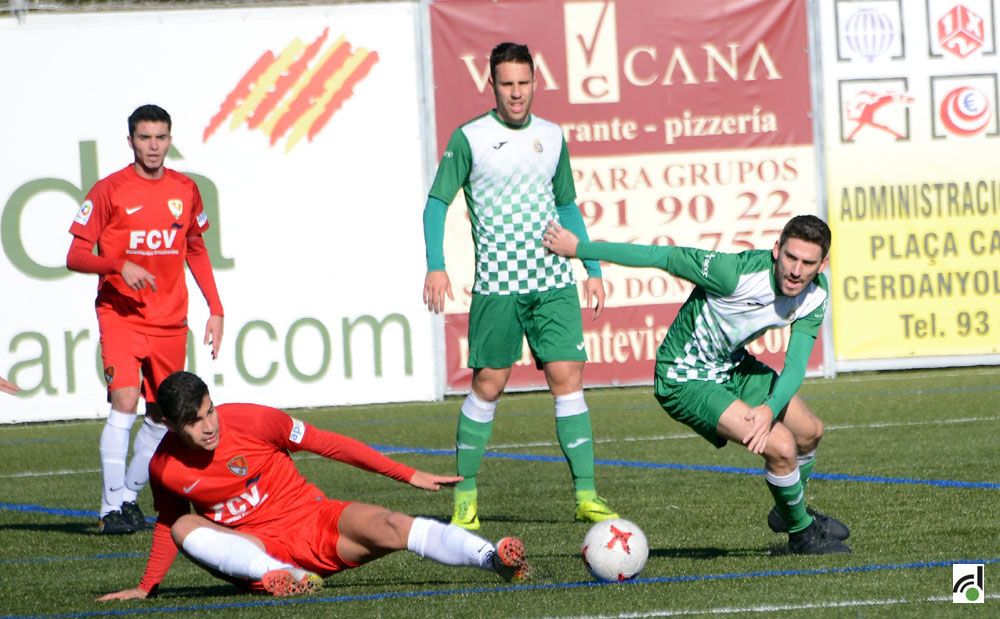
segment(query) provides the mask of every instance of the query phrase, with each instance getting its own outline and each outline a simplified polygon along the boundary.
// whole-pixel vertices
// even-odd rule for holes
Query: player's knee
[[[765,457],[774,470],[794,469],[797,464],[797,458],[798,450],[797,445],[790,431],[783,424],[774,424],[768,438],[768,443],[765,452]]]
[[[494,402],[498,400],[502,394],[505,388],[511,372],[511,368],[479,368],[474,371],[471,384],[471,388],[477,397],[486,402]]]
[[[499,399],[503,392],[503,386],[499,386],[491,384],[480,384],[473,390],[477,398],[485,402],[495,402]]]
[[[806,446],[805,452],[813,451],[816,449],[824,434],[825,427],[823,423],[820,419],[816,418],[813,427],[813,431],[809,439],[810,444]]]
[[[200,518],[192,514],[188,514],[180,517],[171,527],[171,536],[176,546],[181,547],[185,538],[195,529],[201,526]]]
[[[804,431],[801,429],[795,438],[797,447],[800,454],[808,453],[816,450],[823,435],[824,431],[824,425],[818,418],[814,418],[813,423],[806,427]]]
[[[384,528],[385,534],[380,545],[384,548],[394,550],[401,550],[406,548],[408,539],[409,531],[412,524],[413,518],[404,514],[397,512],[388,511],[381,516],[384,520],[385,524]]]
[[[118,390],[112,391],[110,396],[112,407],[116,410],[122,412],[129,413],[137,411],[140,395],[138,389],[123,388]]]

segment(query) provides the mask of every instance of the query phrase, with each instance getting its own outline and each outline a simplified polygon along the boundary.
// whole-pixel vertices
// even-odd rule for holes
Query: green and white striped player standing
[[[631,267],[656,267],[696,284],[658,348],[655,379],[655,397],[667,413],[721,449],[728,441],[738,441],[765,460],[765,480],[776,504],[766,518],[772,531],[789,533],[789,552],[807,554],[851,552],[843,541],[850,535],[845,524],[805,506],[804,489],[815,462],[816,450],[823,433],[823,424],[796,393],[803,382],[808,360],[829,303],[828,284],[821,271],[827,266],[831,235],[826,223],[812,215],[791,218],[772,250],[753,250],[733,254],[682,247],[588,242],[555,223],[545,233],[544,246],[561,256],[607,261]],[[769,329],[792,325],[785,363],[780,375],[748,353],[745,346]]]
[[[584,346],[580,303],[570,261],[546,251],[541,242],[548,222],[556,220],[586,239],[586,229],[577,205],[567,147],[559,126],[529,114],[536,85],[532,58],[527,46],[503,42],[491,51],[489,83],[497,99],[495,109],[460,126],[453,134],[444,153],[424,211],[424,228],[428,269],[422,298],[430,311],[443,312],[445,297],[454,298],[444,262],[443,241],[446,209],[461,188],[470,214],[476,258],[475,279],[469,319],[469,367],[473,369],[471,390],[460,410],[456,440],[457,473],[465,478],[456,488],[452,523],[470,529],[479,529],[477,475],[491,433],[497,404],[509,378],[513,363],[521,358],[524,336],[554,395],[557,437],[570,466],[575,492],[577,521],[595,522],[619,517],[595,491],[592,427],[583,391]],[[603,309],[605,293],[597,260],[584,262],[589,276],[585,288],[588,303],[593,302],[595,319]]]

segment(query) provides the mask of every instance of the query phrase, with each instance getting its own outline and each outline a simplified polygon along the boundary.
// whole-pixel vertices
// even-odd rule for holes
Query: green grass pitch
[[[480,473],[481,534],[491,539],[514,533],[525,540],[534,578],[524,585],[508,585],[487,572],[443,567],[404,551],[327,580],[325,590],[316,596],[281,600],[243,594],[179,557],[155,599],[110,604],[96,603],[98,595],[138,583],[151,534],[107,538],[96,535],[96,512],[100,489],[97,444],[102,422],[93,421],[0,427],[0,616],[251,616],[518,617],[766,615],[784,617],[883,617],[998,616],[995,575],[1000,575],[1000,463],[996,453],[1000,428],[1000,367],[844,375],[832,380],[808,380],[800,392],[828,426],[806,498],[814,506],[850,524],[852,555],[805,557],[782,554],[785,537],[770,533],[764,518],[772,502],[760,476],[761,460],[735,444],[718,451],[661,412],[647,387],[587,391],[595,431],[598,491],[624,516],[641,525],[651,544],[650,560],[637,583],[598,586],[589,579],[578,554],[587,525],[574,523],[570,476],[555,439],[552,401],[548,393],[510,394],[500,402],[489,456]],[[296,410],[294,416],[380,446],[412,466],[441,473],[451,473],[458,397],[444,402]],[[332,497],[381,504],[402,512],[445,519],[450,515],[451,492],[429,493],[311,455],[296,456],[300,470]],[[985,562],[986,603],[974,606],[951,603],[953,562]],[[139,503],[152,513],[148,488]]]

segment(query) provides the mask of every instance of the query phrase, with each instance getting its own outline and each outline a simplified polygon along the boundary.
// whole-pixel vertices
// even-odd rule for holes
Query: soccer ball
[[[645,566],[648,556],[648,542],[642,530],[633,522],[622,519],[611,519],[596,524],[586,533],[581,551],[584,564],[593,577],[601,581],[610,582],[620,582],[629,580],[637,576]]]

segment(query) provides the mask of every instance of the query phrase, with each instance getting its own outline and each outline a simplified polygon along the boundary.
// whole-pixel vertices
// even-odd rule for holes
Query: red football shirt
[[[132,290],[118,273],[100,276],[96,303],[99,321],[122,321],[137,331],[153,335],[173,334],[184,330],[187,325],[188,297],[184,269],[188,237],[202,235],[209,227],[197,186],[191,179],[167,168],[161,178],[153,180],[142,178],[129,166],[101,180],[92,188],[69,230],[74,235],[97,244],[100,256],[115,260],[128,260],[146,269],[156,278],[156,292],[147,287],[139,291]]]
[[[292,418],[278,409],[252,404],[224,404],[216,407],[220,429],[218,446],[212,451],[189,449],[173,432],[164,436],[150,463],[150,484],[158,514],[150,556],[140,587],[147,591],[159,583],[168,570],[177,552],[170,536],[170,526],[193,506],[196,513],[213,522],[249,533],[259,530],[282,530],[293,526],[325,494],[298,472],[289,452],[305,450],[404,482],[412,478],[415,469],[384,456],[358,440],[317,428]]]

